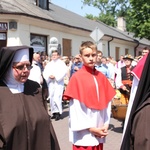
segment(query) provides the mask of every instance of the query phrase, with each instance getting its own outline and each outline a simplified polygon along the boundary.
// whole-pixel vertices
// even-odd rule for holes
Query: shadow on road
[[[63,105],[63,112],[61,116],[62,119],[68,117],[69,115],[68,105]]]
[[[109,130],[119,133],[123,133],[123,131],[122,127],[116,127],[112,124],[109,125]]]

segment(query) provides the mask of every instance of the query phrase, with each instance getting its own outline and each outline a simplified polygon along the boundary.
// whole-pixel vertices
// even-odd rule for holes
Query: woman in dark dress
[[[142,76],[141,74],[140,80],[136,94],[134,100],[131,110],[127,125],[122,142],[122,144],[120,150],[150,150],[150,128],[149,130],[150,124],[150,53],[148,53],[146,60],[142,67],[143,67]]]
[[[51,122],[48,114],[44,107],[43,100],[43,96],[42,89],[39,84],[35,82],[27,79],[29,75],[31,68],[31,64],[33,53],[33,48],[25,46],[18,46],[14,47],[5,47],[0,50],[0,149],[9,150],[60,150],[58,142]]]

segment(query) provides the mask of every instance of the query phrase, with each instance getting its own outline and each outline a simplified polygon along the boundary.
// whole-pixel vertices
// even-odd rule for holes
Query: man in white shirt
[[[67,71],[67,67],[64,62],[60,59],[60,56],[57,50],[53,50],[51,56],[51,60],[45,67],[44,72],[43,70],[43,75],[47,83],[49,91],[49,95],[50,103],[51,113],[53,116],[52,115],[51,119],[55,119],[56,121],[60,119],[61,118],[62,110],[62,96],[64,88],[64,78],[66,75]]]
[[[40,53],[38,52],[39,53],[34,53],[33,55],[32,68],[30,72],[30,74],[28,78],[29,79],[37,82],[41,85],[43,82],[42,76],[42,72],[41,68],[39,64],[40,64]]]

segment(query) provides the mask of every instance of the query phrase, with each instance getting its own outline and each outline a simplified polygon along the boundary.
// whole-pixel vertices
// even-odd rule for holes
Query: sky
[[[98,16],[99,12],[99,10],[95,8],[90,6],[83,6],[83,4],[81,1],[82,0],[51,0],[51,4],[52,3],[66,9],[76,13],[82,16],[86,16],[86,14],[91,14],[95,16]],[[82,9],[82,5],[83,7]]]

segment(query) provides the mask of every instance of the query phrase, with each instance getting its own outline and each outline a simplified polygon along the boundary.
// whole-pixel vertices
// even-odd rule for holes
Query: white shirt
[[[121,69],[118,69],[118,70],[115,81],[116,87],[118,89],[123,85],[122,80]]]
[[[35,63],[37,62],[33,62],[32,64],[33,68],[30,70],[30,74],[28,78],[29,79],[39,83],[40,85],[42,81],[41,71],[40,67]]]

